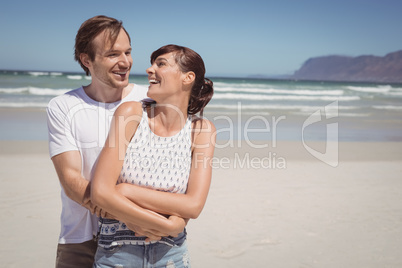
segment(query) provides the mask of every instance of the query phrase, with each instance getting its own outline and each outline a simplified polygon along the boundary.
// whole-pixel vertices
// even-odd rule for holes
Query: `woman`
[[[91,194],[92,201],[106,211],[113,211],[113,217],[120,220],[101,219],[100,233],[97,253],[95,259],[95,267],[141,267],[145,264],[151,264],[155,267],[189,267],[186,240],[186,232],[176,224],[182,219],[197,218],[205,204],[210,185],[212,168],[210,164],[213,154],[216,134],[214,125],[209,121],[195,115],[199,113],[202,117],[203,109],[213,96],[213,83],[204,77],[205,69],[202,58],[191,49],[175,45],[166,45],[151,54],[151,67],[147,69],[149,84],[148,96],[154,101],[142,104],[135,102],[124,103],[116,110],[105,146],[100,155],[92,183]],[[137,229],[136,225],[149,226],[148,230]]]

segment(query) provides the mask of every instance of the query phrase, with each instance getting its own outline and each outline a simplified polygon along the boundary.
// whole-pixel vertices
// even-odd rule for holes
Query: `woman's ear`
[[[185,72],[185,76],[183,82],[186,85],[192,84],[195,80],[196,75],[195,74],[195,73],[191,71],[186,73]]]
[[[84,53],[81,53],[80,56],[80,60],[83,65],[88,68],[91,66],[91,61],[88,54]]]

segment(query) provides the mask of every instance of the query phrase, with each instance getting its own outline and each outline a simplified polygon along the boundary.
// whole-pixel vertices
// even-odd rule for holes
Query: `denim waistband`
[[[125,224],[120,221],[102,218],[99,221],[98,245],[105,248],[108,248],[126,244],[140,245],[144,245],[156,243],[160,243],[165,244],[169,246],[179,246],[185,242],[187,234],[186,229],[176,237],[169,236],[167,237],[163,237],[158,241],[145,242],[146,237],[136,237],[134,231],[129,230]]]

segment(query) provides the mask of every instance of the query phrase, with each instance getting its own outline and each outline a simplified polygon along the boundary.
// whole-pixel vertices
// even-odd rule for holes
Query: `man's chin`
[[[129,85],[129,81],[130,80],[126,79],[122,81],[120,81],[117,83],[119,87],[125,88],[126,87]]]

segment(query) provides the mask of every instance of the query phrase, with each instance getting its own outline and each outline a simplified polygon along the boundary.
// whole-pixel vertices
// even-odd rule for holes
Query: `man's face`
[[[99,87],[107,87],[111,88],[122,89],[128,85],[129,81],[129,74],[133,62],[131,54],[131,47],[129,39],[124,30],[121,30],[113,47],[111,47],[110,41],[104,33],[99,34],[93,41],[95,50],[95,58],[88,67],[92,77],[92,84],[93,84]]]

